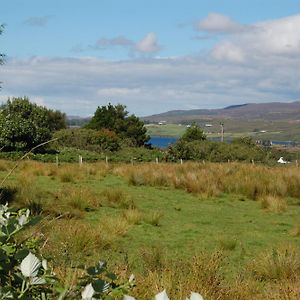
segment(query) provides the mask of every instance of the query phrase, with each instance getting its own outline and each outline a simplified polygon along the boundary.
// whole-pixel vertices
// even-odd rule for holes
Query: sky
[[[0,79],[1,83],[0,101],[5,102],[10,97],[27,96],[32,101],[53,109],[58,109],[70,115],[91,116],[98,106],[120,103],[126,105],[129,112],[141,116],[182,109],[220,108],[235,104],[269,102],[290,102],[300,100],[300,0],[116,0],[0,0],[0,23],[6,26],[0,38],[0,52],[6,55],[4,65],[0,66]]]

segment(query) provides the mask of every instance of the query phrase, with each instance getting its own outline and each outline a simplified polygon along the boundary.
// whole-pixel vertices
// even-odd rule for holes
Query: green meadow
[[[167,288],[173,299],[182,299],[192,290],[200,292],[208,299],[281,299],[282,289],[286,289],[290,299],[299,292],[296,286],[300,273],[299,249],[300,245],[300,180],[299,169],[295,167],[268,167],[237,163],[203,165],[195,163],[177,164],[107,164],[103,163],[83,164],[67,164],[59,165],[25,161],[19,166],[6,182],[2,202],[9,201],[13,206],[30,208],[31,213],[42,216],[41,222],[26,232],[28,236],[39,240],[42,254],[50,259],[58,276],[66,280],[78,265],[92,263],[100,259],[105,259],[122,278],[134,273],[137,279],[137,286],[131,294],[145,300],[162,288]],[[1,177],[5,176],[14,163],[6,161],[0,161]]]

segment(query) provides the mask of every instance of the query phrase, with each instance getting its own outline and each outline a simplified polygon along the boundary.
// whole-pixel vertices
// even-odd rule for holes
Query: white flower
[[[22,226],[28,222],[28,218],[24,215],[22,215],[18,218],[18,222],[20,226]]]

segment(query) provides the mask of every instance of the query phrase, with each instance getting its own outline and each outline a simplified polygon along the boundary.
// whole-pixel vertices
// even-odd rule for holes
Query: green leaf
[[[117,279],[117,276],[113,273],[107,273],[106,276],[113,281]]]
[[[102,293],[107,291],[109,287],[109,283],[105,282],[104,280],[98,279],[99,280],[95,280],[92,284],[92,286],[97,293]]]
[[[19,250],[15,253],[14,258],[18,260],[20,259],[24,259],[29,253],[29,250],[27,249],[23,249]]]

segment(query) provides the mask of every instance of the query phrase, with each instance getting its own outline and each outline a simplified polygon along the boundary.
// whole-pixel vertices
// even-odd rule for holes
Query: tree
[[[25,98],[17,98],[9,99],[6,104],[2,105],[0,112],[0,146],[4,151],[21,150],[28,150],[39,144],[51,139],[52,133],[55,129],[61,129],[57,127],[64,126],[65,128],[65,122],[60,124],[53,124],[55,120],[62,119],[64,115],[57,111],[55,112],[46,108],[30,102],[28,98],[24,97]]]
[[[194,141],[201,141],[206,140],[206,136],[202,129],[195,123],[194,123],[188,128],[187,128],[185,132],[182,136],[180,140],[183,141],[189,142]]]
[[[131,143],[135,146],[141,146],[149,140],[149,136],[146,134],[147,130],[144,126],[144,122],[134,115],[128,116],[128,111],[126,111],[126,106],[120,104],[114,105],[110,103],[106,106],[98,107],[93,117],[90,122],[86,126],[86,128],[98,130],[103,129],[108,129],[115,132],[120,138],[125,139],[129,139]]]

